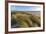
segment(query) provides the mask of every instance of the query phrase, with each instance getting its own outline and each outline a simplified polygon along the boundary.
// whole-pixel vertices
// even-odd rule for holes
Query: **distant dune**
[[[40,11],[31,11],[27,13],[31,13],[30,12],[34,15],[40,16]]]
[[[12,13],[19,12],[26,12],[30,14],[32,13],[32,14],[40,16],[40,11],[11,11]]]

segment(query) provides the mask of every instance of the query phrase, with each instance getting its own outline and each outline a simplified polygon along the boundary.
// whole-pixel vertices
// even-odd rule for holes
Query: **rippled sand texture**
[[[22,12],[16,11],[18,12],[12,12],[11,15],[12,13],[11,18],[11,27],[14,28],[21,28],[34,27],[40,27],[40,23],[41,25],[40,20],[40,12],[38,13],[37,11],[36,13],[34,12],[35,13],[29,12]]]

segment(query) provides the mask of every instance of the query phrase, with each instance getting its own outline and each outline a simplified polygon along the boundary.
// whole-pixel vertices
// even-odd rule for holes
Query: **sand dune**
[[[22,27],[40,27],[40,16],[38,16],[38,15],[40,15],[40,12],[37,12],[35,13],[35,12],[14,12],[14,13],[12,12],[12,18],[11,18],[12,20],[14,19],[15,20],[15,22],[11,21],[14,24],[12,26],[13,28],[18,28],[18,27],[21,27],[22,28]],[[37,16],[36,15],[37,15]],[[17,24],[17,25],[16,25]]]

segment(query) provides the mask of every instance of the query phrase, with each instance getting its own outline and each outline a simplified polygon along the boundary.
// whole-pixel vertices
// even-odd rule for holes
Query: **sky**
[[[11,11],[40,11],[40,6],[18,6],[12,5],[11,7]]]

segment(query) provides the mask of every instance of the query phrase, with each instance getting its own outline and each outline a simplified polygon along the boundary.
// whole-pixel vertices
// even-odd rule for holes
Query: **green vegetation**
[[[11,15],[12,19],[14,18],[17,22],[14,23],[19,24],[18,26],[22,28],[23,27],[40,27],[40,23],[41,25],[40,20],[40,16],[32,15],[32,13],[22,12],[17,11],[19,12],[13,12],[11,13],[12,17]],[[13,21],[12,23],[14,24]],[[17,29],[17,26],[16,27]]]

